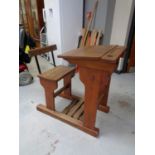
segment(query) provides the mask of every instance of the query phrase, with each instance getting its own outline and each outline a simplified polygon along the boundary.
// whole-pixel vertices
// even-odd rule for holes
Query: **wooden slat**
[[[62,113],[67,114],[73,106],[75,106],[78,100],[74,100],[66,107],[65,108],[62,112]]]
[[[81,38],[79,47],[83,47],[84,34],[85,34],[86,29],[84,28],[82,28],[81,33],[82,38]]]
[[[79,118],[79,120],[83,122],[84,118],[84,112]]]
[[[101,37],[102,37],[102,31],[101,29],[98,33],[98,35],[96,41],[96,45],[99,45]]]
[[[78,119],[79,119],[84,110],[84,104],[82,104],[80,108],[79,108],[77,112],[76,110],[76,112],[73,116],[73,118]]]
[[[91,40],[90,45],[92,45],[90,46],[95,45],[96,39],[98,32],[95,30],[93,30],[91,36]]]
[[[67,114],[69,116],[73,116],[74,114],[79,108],[83,103],[85,101],[81,100],[74,106],[73,106]]]
[[[45,72],[39,75],[38,76],[38,77],[48,80],[55,82],[56,82],[63,78],[67,75],[69,74],[73,74],[74,76],[75,68],[73,67],[62,66],[58,66]]]
[[[31,36],[33,37],[34,35],[34,22],[32,16],[31,5],[31,1],[29,0],[25,0],[24,2],[26,17],[27,22],[28,26],[28,30]]]
[[[46,53],[52,51],[56,50],[57,49],[56,45],[49,45],[51,46],[41,47],[33,49],[32,48],[29,52],[29,54],[31,57],[34,56]]]
[[[91,25],[95,17],[95,15],[97,8],[98,4],[98,0],[97,0],[94,5],[93,12],[92,10],[92,15],[87,26],[84,36],[82,44],[82,46],[84,46],[86,42],[90,28],[91,28]]]
[[[90,46],[91,38],[91,31],[89,31],[85,42],[85,46]]]

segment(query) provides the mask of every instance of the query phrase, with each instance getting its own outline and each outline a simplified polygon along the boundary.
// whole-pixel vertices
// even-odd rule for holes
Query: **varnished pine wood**
[[[52,109],[50,110],[55,110],[54,94],[54,90],[57,89],[58,86],[57,83],[53,82],[51,84],[51,81],[43,79],[40,79],[40,82],[43,87],[44,87],[45,93],[46,104],[47,108]]]
[[[56,50],[57,49],[56,45],[49,45],[51,46],[39,47],[35,48],[30,50],[29,53],[30,56],[33,57],[31,56],[36,56],[42,54],[52,51]]]
[[[98,34],[98,32],[94,29],[91,34],[91,39],[90,44],[91,46],[95,45],[97,36]]]
[[[33,37],[35,36],[34,29],[34,22],[32,16],[31,5],[31,1],[29,0],[24,0],[25,9],[26,15],[25,13],[27,20],[29,34],[32,36],[30,37]]]
[[[63,95],[67,98],[72,98],[71,85],[71,80],[74,75],[75,71],[75,69],[74,67],[72,72],[71,73],[73,74],[69,74],[64,77],[64,85],[68,85],[68,88],[63,91]]]
[[[43,15],[42,10],[44,7],[44,0],[36,0],[37,4],[36,2],[37,6],[38,18],[38,23],[39,21],[38,25],[39,23],[39,29],[40,31],[43,26],[44,26]]]
[[[101,76],[100,89],[98,103],[98,109],[101,111],[108,113],[110,109],[107,105],[108,97],[110,83],[111,77],[111,73],[106,72],[102,72]]]
[[[101,29],[98,33],[98,35],[96,41],[96,45],[99,45],[100,43],[101,38],[103,37],[103,33]]]
[[[107,103],[110,81],[111,75],[113,71],[117,65],[118,60],[121,54],[123,53],[124,47],[121,48],[119,46],[98,46],[96,47],[91,47],[81,48],[78,50],[74,50],[59,56],[65,59],[74,64],[77,64],[79,67],[79,73],[80,79],[83,83],[85,87],[84,104],[83,110],[82,112],[82,107],[83,101],[81,105],[78,105],[78,103],[75,103],[65,108],[65,114],[56,112],[57,111],[52,110],[49,108],[42,105],[38,105],[37,109],[47,114],[67,123],[74,126],[91,135],[96,136],[99,134],[99,130],[95,126],[97,108],[98,109],[102,111],[107,112],[109,111],[109,106],[108,108]],[[71,90],[68,90],[66,94],[63,92],[64,97],[68,95],[68,98],[73,99],[71,92]],[[48,81],[52,82],[51,79],[51,75],[48,75],[48,79],[46,75],[39,77],[45,80],[44,77]],[[64,85],[66,85],[70,84],[70,80],[69,77],[71,78],[71,73],[66,79],[66,83],[64,80]],[[112,55],[112,57],[108,58],[108,54]],[[55,77],[55,81],[57,81],[57,79],[62,79],[57,77],[56,79]],[[118,47],[119,47],[119,52],[115,52],[118,51]],[[63,76],[62,74],[61,77]]]
[[[118,46],[114,48],[108,52],[104,55],[103,55],[101,59],[105,61],[112,62],[116,63],[118,58],[122,56],[122,55],[125,50],[125,48],[124,47],[120,47]]]
[[[73,100],[69,105],[65,107],[65,108],[62,112],[62,113],[67,114],[73,106],[75,106],[78,100]]]
[[[89,31],[91,27],[91,25],[95,17],[96,12],[98,4],[98,0],[97,0],[94,5],[94,6],[91,17],[89,21],[85,31],[83,40],[82,41],[82,46],[86,46],[85,45],[88,35]]]
[[[65,95],[64,95],[63,91],[59,96],[66,99],[72,100],[76,99],[79,100],[81,98],[77,96],[72,94],[71,98],[69,95],[69,97]]]
[[[45,106],[41,104],[37,106],[37,110],[38,110],[53,117],[58,119],[64,122],[77,128],[93,136],[97,137],[99,133],[99,129],[98,128],[94,128],[93,130],[84,126],[83,127],[83,122],[79,120],[73,118],[69,116],[62,113],[56,111],[50,110]]]
[[[110,83],[111,75],[117,66],[117,63],[120,57],[123,53],[125,49],[126,48],[122,46],[118,46],[114,45],[115,46],[101,46],[85,47],[74,50],[72,50],[61,55],[59,57],[63,58],[73,64],[74,64],[78,65],[79,69],[79,73],[80,79],[83,83],[85,87],[84,106],[84,110],[83,115],[79,116],[79,120],[83,120],[83,126],[92,130],[95,130],[96,113],[98,109],[104,112],[108,113],[109,111],[109,106],[107,105],[108,95]]]
[[[79,118],[79,120],[83,122],[84,118],[84,112]]]
[[[80,75],[80,79],[83,83],[85,87],[84,111],[84,126],[88,127],[89,128],[94,129],[95,125],[96,117],[97,107],[98,107],[97,103],[98,99],[98,95],[100,90],[101,72],[93,69],[82,67],[80,67],[79,70]]]
[[[99,46],[94,46],[84,47],[77,49],[72,50],[64,53],[64,54],[57,56],[60,58],[68,59],[69,61],[72,60],[81,60],[79,61],[83,60],[83,61],[87,60],[91,60],[95,61],[99,60],[103,62],[105,61],[107,64],[107,62],[110,63],[115,63],[119,60],[118,59],[123,52],[124,52],[125,48],[120,46],[115,45],[111,45],[105,46],[101,45]]]
[[[58,95],[69,87],[71,86],[69,85],[67,85],[63,87],[54,93],[54,97],[58,96]]]
[[[50,110],[55,110],[55,105],[54,98],[62,92],[66,92],[64,91],[67,90],[67,94],[65,94],[66,96],[71,98],[72,97],[71,92],[69,95],[68,92],[68,88],[70,91],[71,85],[71,79],[74,74],[75,70],[74,68],[63,66],[58,66],[39,75],[37,76],[40,78],[40,82],[43,87],[44,87],[45,93],[46,102],[47,108],[52,109]],[[70,81],[68,82],[66,82],[63,88],[62,88],[54,93],[54,90],[57,89],[58,85],[58,83],[57,82],[63,78],[67,78],[65,77],[69,77],[66,79]]]
[[[79,119],[82,114],[84,111],[84,105],[83,103],[73,116],[73,118],[78,119]]]
[[[76,104],[76,105],[70,109],[69,113],[66,114],[69,116],[73,116],[75,113],[80,107],[83,103],[85,101],[81,100],[77,103]]]
[[[75,68],[74,67],[70,67],[64,66],[60,65],[62,66],[58,66],[47,71],[37,76],[39,77],[43,79],[44,79],[57,82],[58,81],[62,79],[66,76],[70,74],[73,76],[75,71]]]
[[[108,106],[102,106],[101,103],[98,107],[98,110],[103,111],[101,112],[109,113],[110,109],[110,107]]]

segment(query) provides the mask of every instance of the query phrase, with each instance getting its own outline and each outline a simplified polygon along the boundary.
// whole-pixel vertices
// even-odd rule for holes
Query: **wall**
[[[62,63],[61,61],[63,60],[57,58],[57,55],[61,54],[62,49],[61,44],[61,32],[60,28],[61,30],[60,23],[60,5],[59,0],[44,0],[44,3],[46,11],[47,21],[46,23],[47,27],[47,31],[48,43],[51,44],[55,44],[57,45],[57,49],[58,50],[54,51],[54,54],[57,66],[58,65]],[[50,8],[54,9],[53,10],[53,15],[50,14],[49,9]]]
[[[109,45],[110,43],[111,36],[112,30],[113,21],[114,13],[115,6],[116,0],[109,0],[108,2],[107,11],[106,22],[104,36],[103,44],[105,45]]]
[[[102,32],[105,32],[106,18],[107,14],[107,10],[108,0],[100,0],[98,4],[98,6],[94,23],[94,28],[98,30],[100,30],[100,29],[104,31]],[[95,3],[95,0],[86,0],[85,3],[86,1],[85,12],[85,16],[88,11],[92,11]]]
[[[125,45],[126,43],[126,38],[128,34],[128,26],[130,21],[130,17],[132,12],[131,11],[133,7],[133,0],[116,0],[115,11],[114,10],[113,24],[111,38],[110,43],[113,44]]]
[[[61,14],[61,25],[62,43],[62,50],[65,51],[69,49],[72,49],[77,47],[78,43],[78,37],[80,32],[82,28],[82,22],[83,10],[82,6],[83,4],[83,0],[61,0],[61,10],[60,8]]]
[[[130,15],[128,23],[127,33],[126,33],[125,46],[127,44],[130,31],[132,20],[135,8],[135,0],[133,0],[132,3],[131,10],[130,11]]]
[[[77,48],[78,44],[78,38],[82,28],[82,24],[83,10],[83,0],[60,0],[60,8],[61,26],[61,36],[62,48],[62,52],[65,52],[69,50]],[[67,65],[67,64],[63,59],[63,64]]]
[[[47,17],[47,26],[48,40],[49,44],[56,44],[58,48],[58,50],[54,52],[56,60],[56,64],[66,64],[64,60],[56,57],[60,54],[69,50],[77,48],[78,41],[78,37],[80,32],[82,28],[83,7],[83,0],[44,0]],[[50,15],[49,12],[49,8],[52,8],[53,10],[53,15]]]

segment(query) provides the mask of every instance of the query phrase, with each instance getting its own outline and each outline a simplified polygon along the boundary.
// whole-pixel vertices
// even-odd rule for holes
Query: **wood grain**
[[[111,51],[111,50],[116,48],[118,46],[114,45],[105,46],[99,45],[101,46],[92,46],[84,47],[76,49],[74,49],[70,51],[63,53],[65,54],[59,55],[58,56],[59,58],[63,58],[65,59],[67,58],[72,59],[76,60],[74,59],[87,60],[105,60],[101,58],[103,57],[103,56]],[[120,50],[122,54],[122,50],[120,48]],[[113,58],[116,59],[118,59],[118,57]],[[110,59],[109,61],[111,61]]]
[[[69,116],[73,116],[75,113],[80,107],[83,103],[85,101],[81,100],[77,103],[76,104],[76,105],[72,107],[68,113],[66,114]]]
[[[70,51],[59,56],[60,57],[65,59],[74,64],[78,65],[79,69],[79,76],[85,87],[84,101],[68,106],[65,110],[64,108],[65,113],[59,113],[50,109],[50,108],[40,105],[36,108],[39,110],[47,114],[67,123],[80,129],[85,132],[94,136],[97,136],[99,133],[99,129],[95,127],[97,109],[105,112],[109,112],[109,107],[107,106],[107,102],[110,83],[111,75],[117,65],[118,58],[123,54],[125,48],[121,46],[111,45],[109,46],[99,46],[85,47]],[[47,75],[49,79],[45,79],[49,82],[52,79],[57,80],[62,78],[59,77],[63,77],[62,72],[58,70],[58,75],[47,74],[46,73],[43,77],[47,78]],[[67,85],[71,82],[66,77],[66,82],[63,84]],[[67,69],[66,73],[70,72]],[[70,89],[69,92],[65,94],[70,94]],[[74,68],[71,72],[74,72]],[[69,96],[71,95],[66,95]]]
[[[56,45],[49,45],[51,46],[40,47],[33,49],[32,48],[29,52],[29,55],[30,57],[35,56],[46,53],[52,51],[56,50],[57,49]]]
[[[75,106],[78,100],[74,100],[66,107],[65,108],[62,112],[62,113],[67,114],[73,106]]]
[[[101,74],[102,72],[97,70],[83,67],[80,67],[79,70],[80,75],[80,79],[83,83],[85,86],[85,90],[84,113],[84,126],[89,127],[87,128],[93,129],[95,127],[96,115],[98,105],[97,105],[99,90],[100,92],[100,88]]]
[[[42,112],[58,119],[64,122],[77,128],[93,136],[97,137],[99,134],[99,130],[100,129],[96,128],[91,129],[84,126],[83,127],[83,122],[79,120],[73,118],[69,116],[59,112],[50,110],[45,106],[41,104],[37,106],[37,110],[38,110]]]
[[[43,87],[44,87],[45,93],[46,104],[47,108],[49,108],[51,110],[55,110],[54,94],[54,90],[56,90],[58,86],[57,83],[54,82],[54,83],[48,80],[44,79],[40,79],[40,82]]]
[[[91,38],[90,45],[92,46],[96,44],[96,40],[98,33],[95,29],[94,29],[91,34]]]
[[[96,45],[99,45],[101,38],[103,34],[102,30],[101,29],[98,33],[98,35],[96,41]]]
[[[122,55],[125,50],[125,48],[120,46],[118,47],[117,47],[113,49],[104,55],[102,56],[102,60],[106,61],[117,62],[119,57]]]
[[[60,80],[69,74],[71,74],[71,72],[74,76],[75,68],[73,67],[62,66],[58,66],[45,72],[39,75],[38,76],[38,77],[48,80],[52,81],[56,81],[56,82]]]
[[[73,116],[73,118],[78,119],[80,118],[81,114],[83,114],[84,110],[84,104],[81,105],[81,106],[76,112]]]

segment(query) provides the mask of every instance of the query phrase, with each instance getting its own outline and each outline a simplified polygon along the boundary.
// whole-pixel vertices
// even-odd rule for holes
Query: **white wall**
[[[61,10],[60,9],[61,15],[61,26],[62,44],[62,51],[65,52],[67,50],[72,49],[77,47],[78,43],[78,38],[80,31],[81,33],[82,26],[83,8],[82,9],[83,1],[84,0],[60,0]]]
[[[109,0],[108,3],[107,10],[106,23],[105,27],[104,34],[103,44],[105,45],[109,45],[110,43],[111,36],[112,30],[113,21],[114,13],[115,6],[116,0]]]
[[[61,37],[62,49],[62,53],[70,50],[73,49],[77,48],[78,42],[78,37],[82,28],[82,24],[83,10],[83,0],[60,0],[60,15],[61,21],[60,19],[61,25]],[[67,65],[67,64],[63,59],[63,64]]]
[[[44,0],[46,12],[47,16],[48,16],[47,21],[47,28],[48,40],[49,44],[56,44],[58,49],[58,50],[54,52],[56,60],[56,64],[58,65],[63,63],[64,64],[65,64],[63,59],[63,62],[61,58],[57,58],[57,54],[58,55],[69,50],[77,48],[78,42],[78,37],[82,27],[83,6],[83,0]],[[53,10],[53,14],[51,17],[49,14],[49,8],[52,8]]]
[[[61,35],[60,18],[60,5],[59,0],[44,0],[44,3],[46,11],[46,15],[48,16],[46,24],[47,26],[47,30],[48,44],[55,44],[57,45],[57,49],[58,50],[54,51],[55,61],[56,59],[56,64],[58,65],[62,63],[61,61],[62,61],[61,59],[57,58],[57,55],[61,54],[62,49],[61,44]],[[50,16],[49,8],[52,8],[53,10],[53,15]]]
[[[110,43],[111,44],[125,45],[126,38],[128,33],[128,26],[131,13],[133,5],[132,5],[134,0],[116,0],[114,15],[113,20],[113,24]]]

